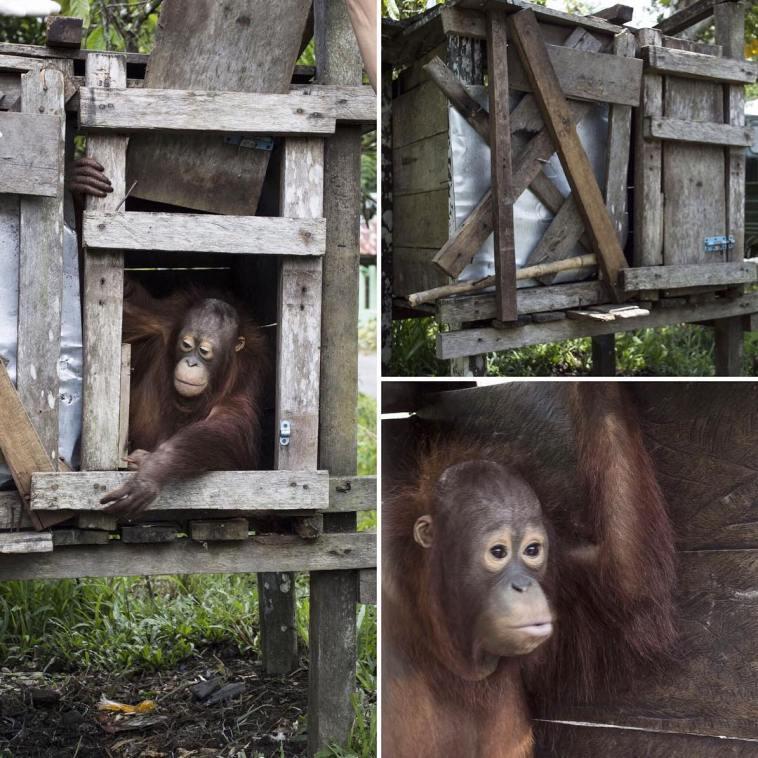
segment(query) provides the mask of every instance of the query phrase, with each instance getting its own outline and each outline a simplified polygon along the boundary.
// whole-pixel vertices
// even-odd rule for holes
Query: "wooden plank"
[[[247,518],[235,518],[233,519],[201,520],[190,522],[190,538],[195,541],[203,542],[234,541],[248,540],[250,528]]]
[[[608,136],[605,193],[605,203],[622,250],[626,247],[628,224],[627,207],[629,187],[629,160],[631,144],[631,132],[632,110],[630,106],[612,105],[609,109]],[[614,37],[613,51],[616,56],[635,58],[636,50],[636,41],[632,32],[625,32]]]
[[[142,250],[193,253],[266,254],[296,256],[323,256],[325,244],[325,221],[321,218],[297,219],[273,217],[233,216],[219,216],[207,214],[189,214],[107,211],[85,211],[83,222],[83,244],[90,250]]]
[[[743,126],[733,126],[721,123],[694,122],[680,119],[646,117],[644,127],[645,137],[649,139],[656,139],[740,147],[747,147],[753,144],[753,136],[751,131]]]
[[[293,472],[289,471],[208,472],[193,479],[168,485],[147,511],[179,509],[220,511],[228,509],[278,511],[327,509],[329,500],[329,477],[326,471]],[[77,511],[103,511],[98,501],[105,493],[123,485],[132,474],[128,472],[106,471],[32,474],[32,510],[56,510],[68,508]]]
[[[517,292],[519,314],[528,314],[593,305],[608,301],[610,297],[604,284],[596,280],[591,281],[562,284],[545,287],[520,288]],[[495,318],[494,294],[485,292],[476,294],[440,299],[437,303],[437,319],[443,323],[488,320]]]
[[[83,347],[82,468],[98,470],[117,469],[120,463],[120,405],[123,284],[123,253],[119,251],[94,254],[85,251],[83,258]],[[93,135],[87,138],[87,155],[101,163],[114,191],[102,199],[88,195],[86,207],[89,212],[124,211],[122,201],[126,194],[125,167],[127,138],[113,135],[103,136]],[[85,78],[88,86],[118,89],[126,86],[126,61],[123,55],[100,53],[88,56]]]
[[[580,322],[568,320],[543,324],[530,324],[510,329],[481,328],[442,333],[437,336],[437,357],[443,359],[516,348],[534,344],[551,343],[567,339],[669,325],[745,315],[758,311],[758,295],[752,294],[735,299],[720,298],[717,302],[702,304],[697,307],[685,306],[653,310],[649,316],[632,319],[617,320],[608,323],[598,322]]]
[[[752,758],[755,754],[755,742],[728,737],[709,737],[692,734],[675,734],[663,731],[588,723],[547,721],[542,719],[535,721],[536,755],[545,757],[559,755],[563,758],[585,758],[589,756],[614,755],[643,756],[647,758],[690,758],[694,756],[708,756],[712,758]]]
[[[627,269],[620,274],[620,287],[626,291],[635,291],[649,289],[675,289],[696,286],[708,286],[725,285],[755,282],[758,277],[758,267],[752,263],[710,263],[686,265],[642,267]]]
[[[744,374],[743,364],[744,342],[744,326],[741,318],[726,318],[714,321],[714,360],[716,376],[738,377]]]
[[[376,569],[364,569],[359,572],[359,583],[358,602],[366,604],[377,604],[377,573]]]
[[[121,355],[120,394],[119,423],[119,456],[120,454],[119,468],[127,468],[127,463],[125,459],[129,451],[129,423],[130,401],[131,366],[131,344],[122,344]]]
[[[393,164],[392,187],[395,196],[446,189],[448,185],[447,134],[441,133],[429,138],[417,141],[393,151]]]
[[[336,135],[327,141],[325,160],[325,181],[324,214],[327,220],[327,250],[324,258],[320,395],[319,465],[340,476],[354,474],[357,460],[357,287],[359,260],[360,170],[361,137],[358,131],[349,127],[338,127]],[[357,656],[355,605],[357,580],[355,572],[312,573],[310,581],[308,749],[312,755],[331,744],[346,744],[355,716],[350,697],[355,685],[355,663]],[[319,82],[352,85],[362,77],[360,56],[344,2],[340,0],[314,0],[316,54]],[[356,514],[331,514],[324,517],[324,534],[313,545],[331,538],[330,532],[353,532],[356,527]]]
[[[58,405],[61,309],[63,272],[63,171],[58,171],[56,178],[56,192],[54,197],[22,196],[20,200],[20,238],[17,385],[19,397],[30,417],[45,450],[55,469],[58,459]],[[57,135],[49,134],[48,139],[53,140],[51,156],[57,154],[57,165],[62,167],[64,160],[65,123],[63,77],[56,69],[44,69],[21,75],[23,113],[49,116],[57,122]]]
[[[432,192],[395,196],[393,204],[393,214],[394,232],[393,241],[396,247],[431,248],[440,249],[445,243],[448,237],[448,190],[445,188]]]
[[[428,138],[438,134],[448,134],[447,100],[434,83],[429,80],[410,91],[393,98],[392,108],[393,151],[419,140]]]
[[[755,82],[757,69],[753,62],[736,60],[725,58],[715,58],[711,56],[683,50],[675,50],[657,46],[643,46],[640,51],[647,69],[653,72],[709,81],[721,81],[726,83],[747,84]]]
[[[491,164],[491,190],[492,194],[496,299],[497,318],[503,321],[514,321],[517,315],[516,290],[516,271],[513,204],[515,200],[511,161],[511,130],[509,118],[510,102],[507,57],[507,42],[506,19],[504,12],[489,12],[487,16],[487,44],[489,83],[490,134]]]
[[[0,192],[51,197],[56,197],[60,189],[59,184],[62,156],[59,144],[61,137],[61,119],[57,115],[33,113],[0,113],[0,165],[3,169],[0,173]]]
[[[176,541],[179,528],[178,524],[163,524],[147,524],[127,525],[120,527],[120,539],[123,544],[162,544]]]
[[[650,44],[658,44],[671,49],[687,50],[691,52],[696,52],[717,57],[721,57],[723,52],[722,46],[678,37],[674,37],[662,35],[657,42],[643,42],[643,38],[638,36],[639,45]],[[645,33],[650,33],[661,34],[656,30],[644,29],[638,31],[638,35]]]
[[[319,417],[319,388],[321,332],[322,260],[317,258],[299,259],[287,256],[282,262],[279,278],[275,439],[275,466],[280,469],[301,470],[315,469],[317,465]],[[266,671],[271,674],[285,674],[297,666],[297,637],[295,621],[295,575],[274,573],[258,575],[262,654]],[[324,173],[324,140],[312,139],[288,139],[284,146],[281,186],[281,213],[295,219],[320,219],[323,215]],[[285,422],[291,434],[284,445],[278,433]]]
[[[0,54],[0,71],[10,71],[23,73],[31,70],[35,70],[39,71],[43,66],[41,61],[21,56]]]
[[[596,18],[601,18],[616,24],[624,24],[631,21],[634,13],[634,7],[621,4],[615,4],[599,10],[595,10],[588,14]]]
[[[65,48],[73,48],[77,49],[81,47],[83,23],[82,18],[59,16],[48,16],[45,20],[46,43],[48,47]]]
[[[376,104],[370,87],[327,88],[314,85],[295,89],[285,94],[253,94],[230,92],[150,89],[146,88],[128,88],[121,91],[85,87],[80,89],[80,127],[91,132],[110,130],[122,132],[138,132],[147,131],[176,132],[237,133],[289,136],[333,133],[337,120],[349,124],[370,124],[375,120]]]
[[[663,264],[663,151],[661,143],[644,139],[644,118],[649,117],[659,117],[663,115],[663,81],[662,76],[645,71],[643,78],[641,106],[636,112],[635,147],[635,194],[634,227],[635,241],[633,253],[634,266],[659,265]],[[661,33],[653,30],[640,30],[640,43],[661,44]]]
[[[109,543],[110,539],[110,533],[104,530],[80,529],[71,528],[67,529],[60,528],[52,531],[52,538],[54,548],[88,545],[104,545]]]
[[[310,9],[303,0],[282,0],[273,4],[264,0],[233,0],[220,4],[214,0],[197,0],[190,5],[180,0],[163,0],[159,25],[145,78],[145,87],[184,90],[210,90],[255,93],[287,93]],[[270,155],[268,151],[244,150],[208,134],[176,135],[170,134],[133,136],[129,148],[129,186],[136,180],[134,195],[146,199],[210,212],[253,216],[257,207]]]
[[[39,553],[52,552],[53,548],[53,542],[50,532],[14,532],[0,534],[0,555],[13,554]]]
[[[118,525],[118,521],[116,517],[101,510],[96,511],[83,511],[75,514],[75,523],[77,528],[84,530],[96,530],[108,532],[115,531]]]
[[[0,530],[15,530],[33,528],[32,519],[20,495],[14,491],[4,491],[0,493]]]
[[[658,23],[655,28],[664,34],[671,35],[675,35],[685,30],[703,20],[713,15],[714,11],[714,7],[718,2],[718,0],[695,0],[691,4],[678,10]]]
[[[591,166],[577,135],[572,116],[551,63],[547,57],[545,45],[540,36],[536,18],[530,10],[515,14],[512,20],[514,39],[525,64],[547,127],[552,137],[588,232],[592,239],[603,273],[610,284],[615,287],[619,271],[627,266],[626,262]],[[613,56],[613,60],[629,60],[620,56]]]
[[[90,546],[56,552],[51,555],[17,556],[0,561],[0,581],[119,576],[146,576],[174,574],[243,573],[276,571],[340,571],[374,567],[376,563],[376,534],[364,533],[351,534],[326,534],[316,542],[306,542],[295,536],[270,536],[254,538],[241,542],[204,544],[186,540],[160,545],[126,545]]]
[[[329,511],[342,512],[376,510],[378,506],[377,499],[377,480],[375,476],[355,476],[351,477],[330,477]]]
[[[39,64],[46,62],[33,59],[54,59],[59,58],[82,61],[86,61],[90,55],[99,55],[99,51],[72,49],[55,49],[43,46],[21,44],[2,42],[0,46],[0,61],[12,56],[29,59]],[[126,62],[132,65],[144,67],[150,56],[139,53],[131,52],[126,54]]]

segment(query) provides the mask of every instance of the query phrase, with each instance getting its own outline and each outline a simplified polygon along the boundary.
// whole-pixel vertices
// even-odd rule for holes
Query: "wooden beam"
[[[374,123],[376,118],[376,100],[370,87],[356,86],[347,88],[307,86],[284,94],[254,94],[231,92],[148,89],[126,89],[119,91],[88,87],[80,88],[80,126],[88,131],[109,130],[124,132],[138,132],[142,131],[222,133],[227,132],[288,136],[333,133],[338,119],[347,124]]]
[[[2,42],[0,46],[0,61],[11,56],[25,57],[39,64],[46,61],[34,59],[66,59],[86,61],[90,55],[99,55],[100,51],[81,49],[54,49],[44,46],[31,45]],[[144,67],[147,63],[150,56],[145,54],[131,52],[125,54],[126,62],[131,65]]]
[[[572,115],[547,54],[545,44],[541,38],[537,21],[533,13],[528,10],[514,15],[512,21],[514,40],[523,60],[531,81],[547,127],[552,137],[588,232],[591,237],[605,278],[615,288],[619,271],[628,266],[593,172],[592,167],[578,137]],[[628,60],[614,55],[613,59]]]
[[[82,18],[61,16],[49,16],[45,19],[46,31],[46,43],[48,47],[65,48],[72,48],[77,49],[81,47],[83,24]]]
[[[736,299],[720,298],[715,301],[694,306],[688,305],[671,308],[657,308],[651,311],[650,315],[632,319],[623,319],[610,322],[583,322],[567,320],[542,324],[529,324],[508,329],[481,328],[442,333],[437,336],[437,358],[443,359],[523,347],[534,344],[552,343],[568,339],[657,327],[680,323],[689,323],[751,314],[758,311],[758,294],[754,293]]]
[[[294,511],[327,509],[329,500],[329,477],[326,471],[293,472],[289,471],[251,471],[229,472],[208,472],[193,479],[168,485],[148,508],[146,512],[178,509],[193,510]],[[103,511],[98,501],[105,493],[123,485],[133,474],[129,472],[106,471],[32,474],[32,510],[50,510]]]
[[[122,344],[121,357],[120,392],[119,423],[119,456],[120,454],[119,468],[127,469],[128,465],[125,459],[128,455],[129,437],[130,395],[131,377],[131,344]]]
[[[49,532],[22,532],[0,533],[0,555],[25,554],[35,554],[48,552],[52,552],[53,548],[53,543],[51,533]]]
[[[97,470],[118,469],[120,462],[120,404],[123,289],[123,253],[118,250],[95,254],[84,250],[83,290],[82,294],[84,370],[83,374],[82,441],[82,468]],[[87,197],[87,212],[124,212],[122,201],[126,194],[126,158],[127,138],[116,135],[101,136],[93,135],[87,138],[87,155],[101,163],[114,191],[103,198]],[[87,60],[86,83],[91,87],[118,89],[126,87],[126,60],[123,55],[100,53],[90,55]]]
[[[145,250],[167,252],[249,254],[264,254],[298,256],[319,256],[324,254],[325,242],[325,221],[321,218],[297,219],[273,217],[239,216],[113,211],[85,211],[83,221],[83,244],[89,251],[104,250]]]
[[[669,266],[635,267],[622,271],[620,277],[620,287],[625,291],[632,291],[662,289],[674,289],[697,286],[710,286],[731,285],[755,282],[758,278],[758,266],[754,263],[727,262],[726,263],[689,264]]]
[[[631,21],[634,13],[634,7],[621,4],[616,4],[605,8],[594,11],[588,15],[592,16],[596,18],[601,18],[612,23],[622,25]]]
[[[58,436],[60,335],[63,276],[63,172],[59,170],[55,178],[56,191],[53,197],[22,196],[20,200],[20,243],[17,378],[16,384],[19,396],[35,427],[45,450],[55,469],[58,461]],[[63,75],[55,69],[48,68],[37,71],[31,71],[21,76],[23,114],[46,115],[57,122],[57,133],[49,133],[52,162],[61,167],[64,161],[65,120]]]
[[[648,71],[710,81],[718,81],[737,84],[749,84],[756,81],[756,64],[750,61],[721,58],[683,50],[674,50],[657,46],[643,46],[640,51]]]
[[[753,144],[753,136],[752,131],[743,126],[736,126],[720,123],[699,122],[670,118],[646,117],[644,125],[645,138],[684,142],[710,144],[737,147],[748,147]]]
[[[375,476],[355,476],[353,477],[330,477],[330,484],[329,507],[330,511],[339,511],[346,512],[355,511],[376,510],[378,506],[377,499],[377,482]]]
[[[673,36],[687,29],[697,23],[710,17],[714,11],[714,6],[721,0],[695,0],[691,4],[675,12],[657,24],[655,28],[664,34]]]
[[[506,16],[502,11],[487,13],[487,43],[489,87],[491,170],[491,190],[492,194],[496,299],[497,318],[503,321],[513,321],[517,318],[515,246],[513,206],[515,199],[511,161],[511,131],[509,117],[509,84],[508,80]]]
[[[240,542],[204,544],[188,540],[178,540],[169,544],[85,546],[44,554],[20,555],[0,560],[0,581],[16,580],[176,574],[241,573],[277,571],[338,571],[376,567],[376,534],[363,532],[352,534],[324,534],[318,541],[306,542],[295,536],[276,536],[256,537]]]
[[[377,573],[376,569],[362,569],[359,573],[359,593],[358,602],[366,604],[377,604]]]
[[[56,197],[60,190],[59,182],[61,170],[62,153],[59,143],[61,139],[61,120],[59,116],[36,113],[0,113],[0,164],[3,168],[0,178],[0,193],[8,193],[52,197]]]

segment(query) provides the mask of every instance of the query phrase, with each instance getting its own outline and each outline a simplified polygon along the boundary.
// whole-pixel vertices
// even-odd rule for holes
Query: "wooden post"
[[[388,373],[392,352],[393,275],[392,256],[393,252],[392,237],[393,218],[392,209],[392,96],[393,87],[392,67],[388,65],[382,67],[381,112],[381,226],[381,360],[383,373]]]
[[[591,339],[592,351],[592,376],[612,377],[616,375],[615,344],[615,334],[593,336]]]
[[[504,11],[490,11],[486,18],[489,89],[490,137],[493,210],[494,253],[496,284],[496,310],[498,321],[513,321],[517,320],[515,248],[513,208],[513,182],[511,160],[511,133],[509,115],[509,85],[508,78],[506,16]]]
[[[745,194],[745,151],[741,148],[725,148],[725,165],[726,233],[735,237],[735,246],[728,254],[728,260],[740,262],[744,257]],[[744,324],[742,318],[736,317],[714,322],[716,374],[720,376],[742,376],[743,334]],[[742,60],[744,55],[744,40],[745,8],[742,2],[730,2],[716,5],[714,9],[716,31],[715,42],[722,45],[724,57]],[[727,123],[736,126],[745,126],[744,108],[745,102],[744,86],[740,85],[725,85],[724,112]]]
[[[82,433],[82,470],[116,470],[119,465],[119,438],[123,287],[123,254],[119,252],[99,252],[95,254],[84,251],[83,305],[83,351],[84,359]],[[103,198],[87,197],[87,210],[124,212],[126,137],[90,135],[87,141],[87,155],[98,161],[111,181],[114,192]],[[85,80],[88,87],[126,88],[126,60],[124,54],[90,53],[87,58]]]
[[[282,259],[279,286],[276,403],[275,464],[278,469],[295,470],[311,470],[317,467],[318,441],[322,276],[322,257],[289,256]],[[258,575],[259,609],[264,664],[268,673],[280,674],[291,671],[297,666],[297,637],[295,623],[295,574],[272,572]],[[281,184],[281,215],[288,218],[321,218],[323,213],[323,140],[319,138],[293,138],[285,140]],[[288,425],[289,436],[279,435],[282,424]]]
[[[20,196],[20,240],[17,375],[17,389],[20,398],[52,463],[53,471],[58,469],[58,419],[59,383],[57,370],[60,356],[60,339],[63,272],[63,195],[65,136],[64,84],[62,73],[52,68],[41,68],[21,75],[21,103],[23,113],[52,115],[60,119],[58,146],[59,168],[57,195],[53,197]]]
[[[465,84],[482,85],[484,81],[484,53],[482,40],[456,35],[449,35],[447,47],[447,65],[460,82]],[[449,360],[449,375],[454,376],[486,376],[486,354],[453,359]],[[449,229],[451,237],[456,232],[455,199],[452,177],[449,177]],[[461,327],[461,323],[447,323],[448,328],[457,329]],[[450,170],[451,146],[448,139],[448,170]],[[486,129],[487,140],[489,140],[489,122]]]
[[[322,341],[319,442],[319,466],[337,475],[350,475],[355,472],[357,459],[357,360],[360,186],[360,129],[341,126],[326,145],[324,213],[327,221],[327,238],[323,278]],[[345,745],[354,719],[350,695],[354,691],[357,648],[355,607],[358,589],[357,573],[352,571],[311,573],[310,582],[309,755],[333,742]],[[363,68],[344,0],[314,0],[316,55],[319,83],[354,85],[360,83]],[[332,514],[324,517],[324,532],[350,532],[356,529],[356,514]]]

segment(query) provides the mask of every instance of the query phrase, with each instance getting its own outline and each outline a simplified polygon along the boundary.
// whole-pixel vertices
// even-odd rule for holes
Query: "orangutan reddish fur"
[[[165,298],[154,299],[136,282],[128,281],[125,289],[123,339],[132,345],[132,374],[129,423],[130,449],[153,451],[169,438],[173,438],[169,477],[177,479],[207,470],[248,470],[256,468],[259,460],[261,419],[261,394],[269,367],[266,342],[260,330],[228,293],[209,293],[191,288],[183,289]],[[211,386],[201,397],[190,400],[180,397],[174,388],[173,373],[176,362],[175,345],[187,313],[192,307],[208,297],[217,297],[234,306],[239,317],[240,333],[245,339],[245,346],[240,352],[228,351],[218,358],[223,361],[211,374]]]
[[[383,524],[383,693],[384,755],[394,758],[453,754],[450,741],[467,729],[479,737],[478,756],[497,758],[529,758],[534,751],[529,706],[537,706],[543,716],[554,704],[584,700],[627,682],[634,671],[649,671],[663,660],[675,637],[672,594],[675,577],[673,535],[663,499],[630,402],[617,385],[577,384],[569,390],[567,439],[576,441],[576,452],[566,450],[566,459],[546,468],[537,437],[526,446],[508,441],[508,419],[503,417],[504,441],[446,434],[430,440],[419,456],[415,477],[407,484],[384,483]],[[450,629],[472,620],[444,618],[433,601],[428,553],[413,541],[413,523],[424,514],[434,515],[434,487],[444,470],[457,463],[481,459],[501,462],[524,477],[539,496],[550,539],[547,577],[542,584],[556,618],[554,636],[527,657],[502,659],[496,672],[483,681],[468,681],[457,675]]]

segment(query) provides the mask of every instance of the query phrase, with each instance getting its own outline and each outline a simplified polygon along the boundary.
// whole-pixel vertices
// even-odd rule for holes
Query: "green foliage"
[[[392,353],[389,370],[389,376],[441,376],[446,374],[446,364],[436,358],[435,343],[438,327],[433,317],[394,320],[392,324]]]
[[[365,394],[358,394],[357,423],[358,427],[357,434],[358,452],[357,471],[358,475],[376,475],[377,445],[376,424],[377,408],[375,399]]]
[[[32,18],[0,17],[0,41],[17,44],[45,45],[45,26],[42,19]]]

